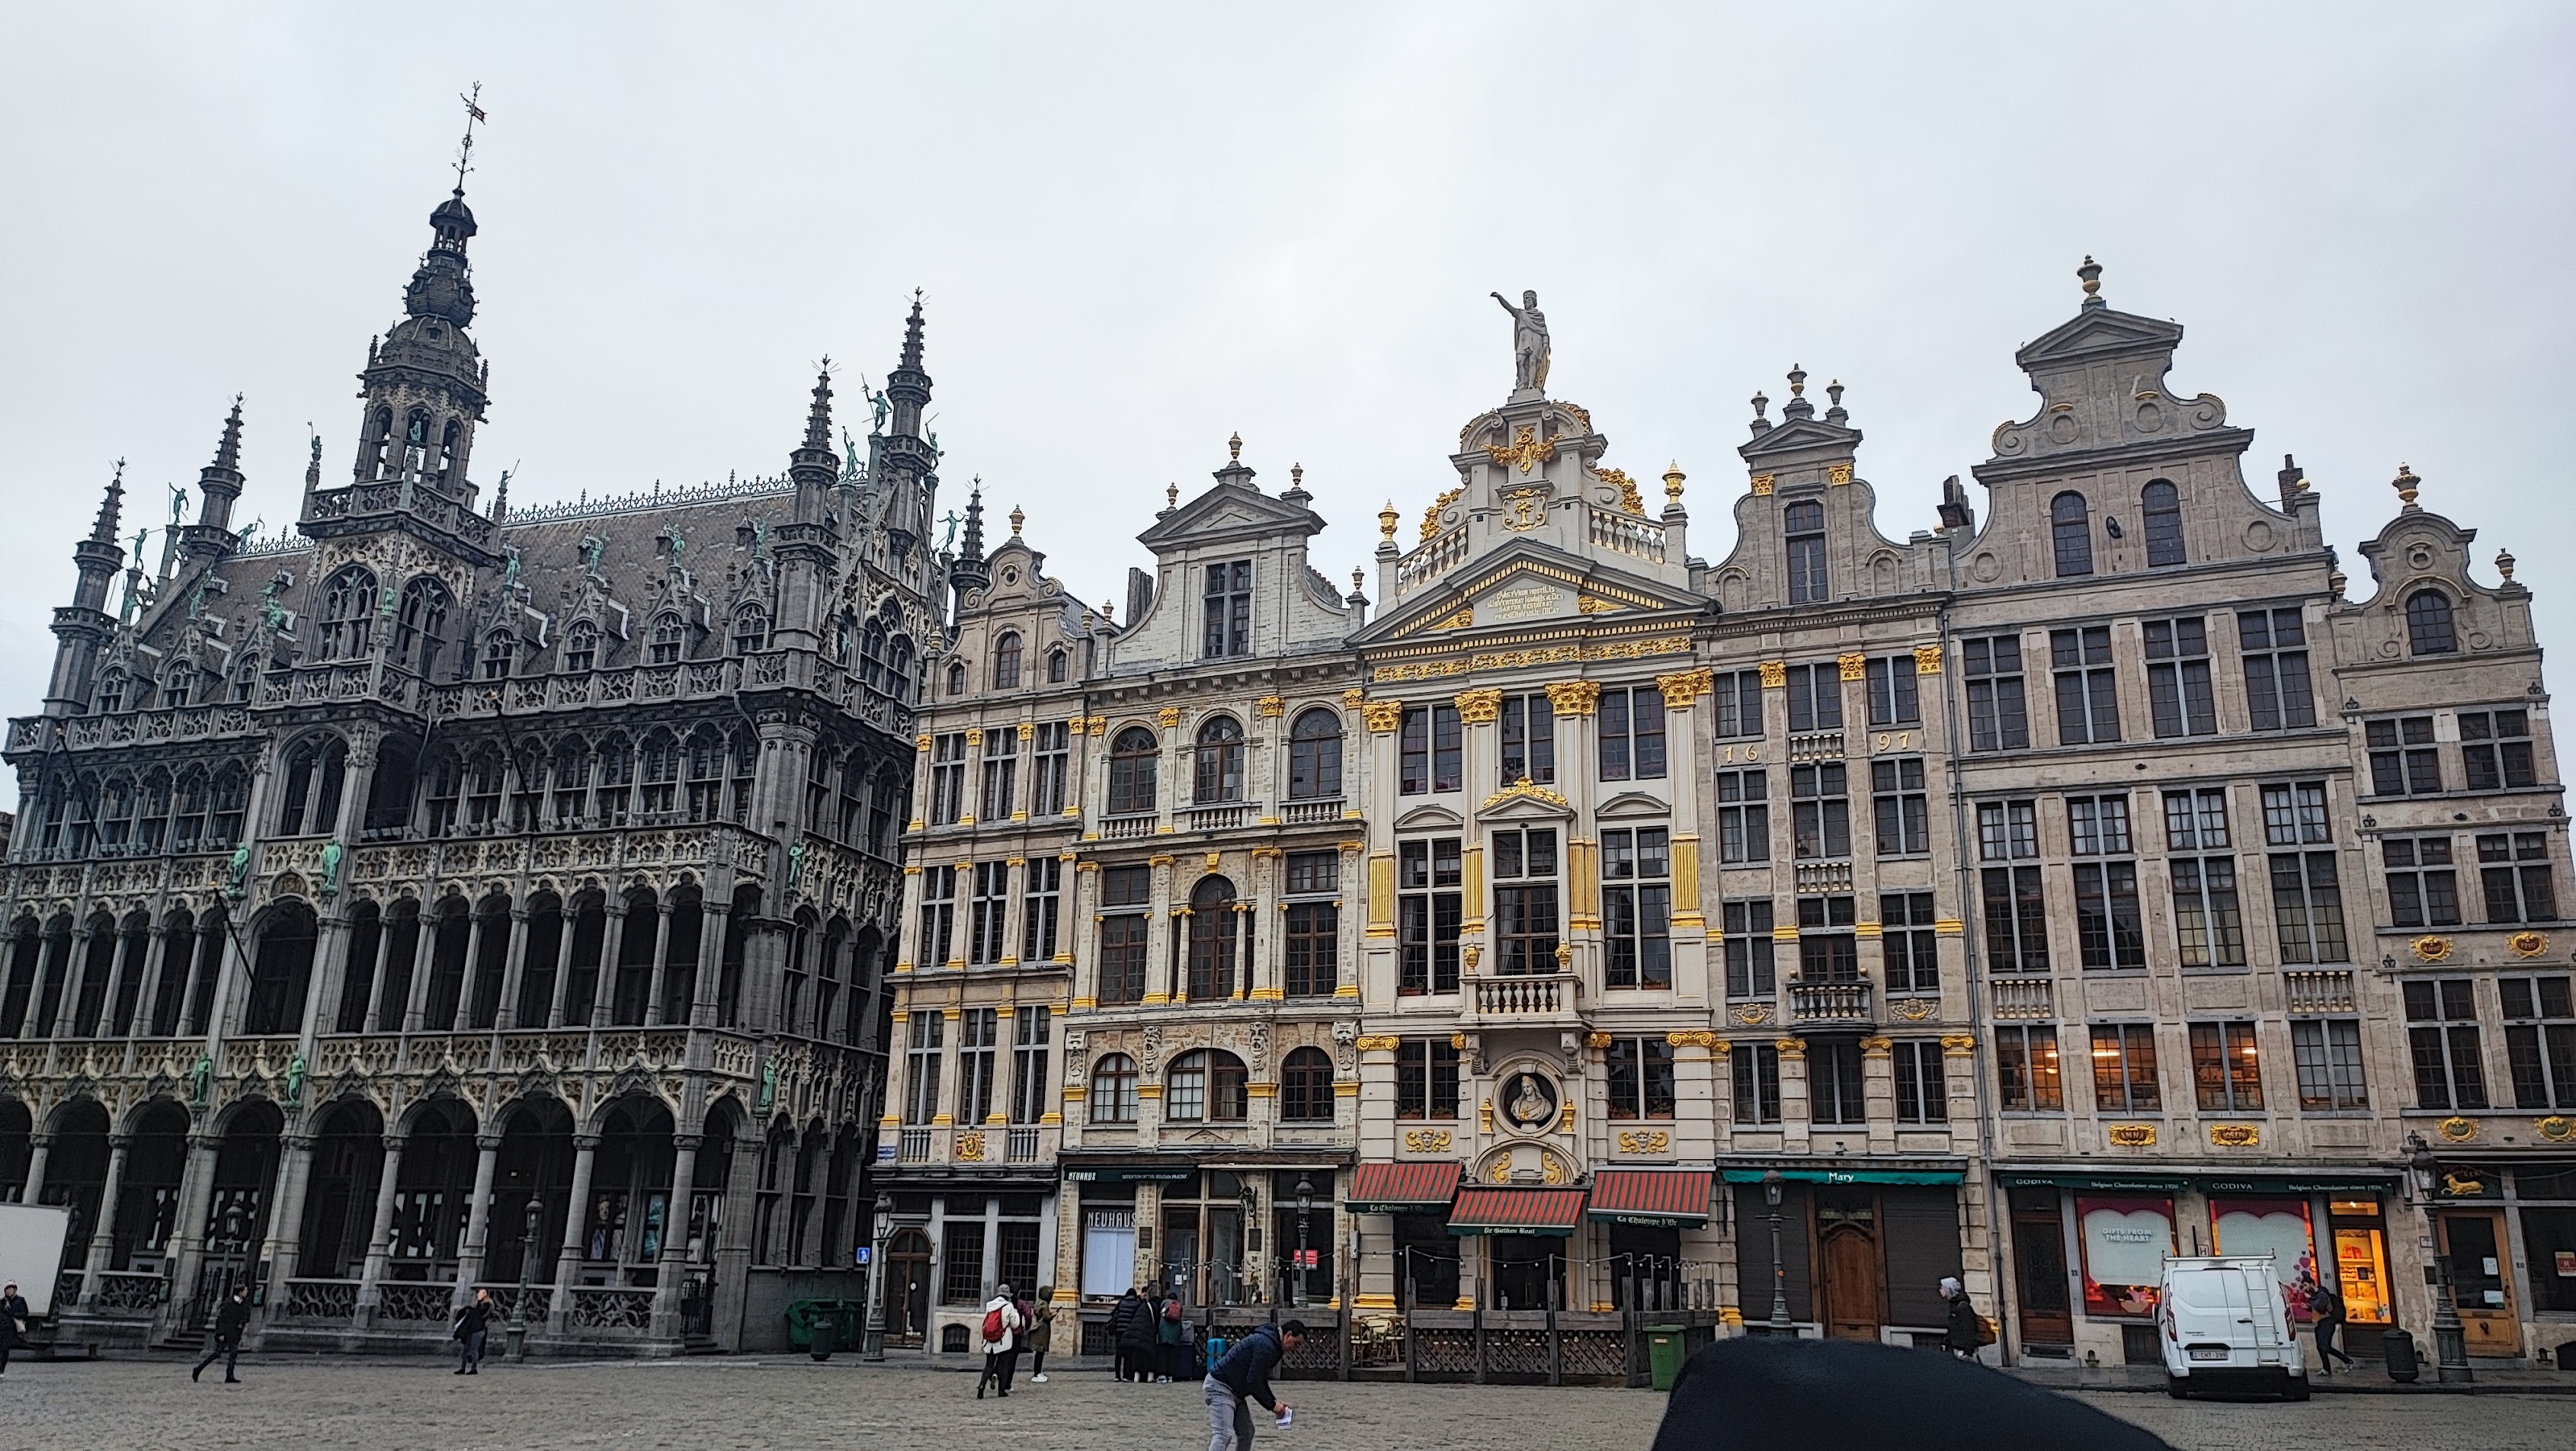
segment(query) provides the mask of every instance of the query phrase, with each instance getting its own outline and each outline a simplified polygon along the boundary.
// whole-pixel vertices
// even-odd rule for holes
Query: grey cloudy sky
[[[1316,561],[1338,579],[1368,554],[1382,499],[1414,518],[1444,485],[1458,426],[1508,390],[1509,324],[1486,293],[1537,288],[1556,337],[1552,393],[1586,405],[1631,473],[1689,470],[1696,553],[1726,553],[1751,393],[1783,397],[1790,364],[1843,381],[1888,534],[1931,526],[1939,481],[1984,459],[1992,427],[2034,407],[2011,351],[2074,313],[2080,257],[2100,258],[2111,304],[2188,325],[2175,387],[2217,393],[2258,437],[2247,466],[2263,491],[2288,450],[2322,489],[2328,535],[2348,548],[2384,520],[2399,459],[2425,477],[2425,501],[2520,555],[2550,643],[2576,637],[2576,603],[2559,583],[2571,538],[2571,109],[2576,7],[2544,6],[1274,6],[37,6],[21,0],[0,53],[0,490],[0,710],[36,710],[53,644],[45,628],[114,458],[128,459],[128,536],[207,460],[231,395],[247,394],[249,487],[235,520],[292,516],[311,420],[334,473],[347,469],[366,340],[395,316],[459,131],[458,90],[479,79],[490,118],[469,185],[493,408],[475,455],[484,482],[515,459],[517,505],[780,469],[799,432],[814,358],[882,377],[911,288],[927,289],[936,423],[955,485],[981,473],[996,514],[1024,504],[1032,537],[1083,599],[1113,596],[1167,480],[1197,490],[1237,429],[1267,488],[1300,461],[1330,528]]]

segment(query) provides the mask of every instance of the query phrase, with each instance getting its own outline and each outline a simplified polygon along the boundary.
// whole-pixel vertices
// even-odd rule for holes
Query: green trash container
[[[859,1300],[843,1300],[833,1303],[837,1325],[839,1347],[846,1349],[859,1348],[863,1343],[866,1315],[864,1302]]]
[[[818,1309],[830,1303],[813,1299],[800,1299],[790,1302],[786,1311],[788,1335],[791,1345],[797,1348],[810,1348],[813,1324]]]
[[[1685,1327],[1678,1325],[1656,1325],[1645,1328],[1648,1343],[1652,1385],[1655,1390],[1669,1392],[1674,1385],[1686,1356],[1685,1341]]]

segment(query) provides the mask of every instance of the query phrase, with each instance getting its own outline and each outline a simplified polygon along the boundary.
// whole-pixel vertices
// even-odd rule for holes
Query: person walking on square
[[[2346,1311],[2342,1300],[2328,1285],[2318,1283],[2309,1298],[2309,1307],[2314,1320],[2314,1339],[2318,1354],[2320,1371],[2331,1376],[2337,1359],[2349,1370],[2358,1362],[2337,1345],[2338,1334],[2346,1325]]]
[[[1176,1286],[1161,1297],[1156,1307],[1154,1323],[1156,1342],[1155,1383],[1169,1383],[1186,1377],[1185,1360],[1187,1352],[1184,1311]]]
[[[205,1368],[220,1356],[225,1360],[225,1383],[238,1383],[236,1368],[240,1345],[250,1314],[247,1285],[236,1285],[218,1309],[212,1342],[203,1357],[192,1367],[191,1380],[197,1380]]]
[[[1156,1321],[1160,1299],[1152,1286],[1142,1294],[1132,1285],[1121,1297],[1111,1314],[1110,1328],[1116,1355],[1115,1372],[1119,1380],[1147,1383],[1152,1379]]]
[[[1256,1424],[1249,1408],[1254,1401],[1273,1412],[1277,1425],[1289,1424],[1290,1407],[1276,1397],[1269,1383],[1269,1375],[1285,1356],[1301,1344],[1306,1330],[1301,1321],[1292,1319],[1275,1325],[1258,1325],[1234,1342],[1222,1359],[1210,1369],[1202,1384],[1209,1417],[1210,1451],[1252,1451]]]
[[[0,1375],[5,1375],[11,1353],[21,1341],[29,1311],[28,1303],[19,1292],[18,1286],[13,1282],[0,1287]]]
[[[1001,1284],[993,1299],[986,1303],[982,1331],[985,1364],[976,1385],[975,1398],[982,1399],[989,1383],[1001,1399],[1009,1396],[1018,1333],[1026,1325],[1008,1284]]]
[[[1031,1318],[1028,1340],[1031,1351],[1031,1384],[1042,1384],[1048,1381],[1043,1366],[1057,1313],[1053,1300],[1056,1292],[1052,1286],[1039,1288],[1037,1308]]]
[[[452,1336],[459,1344],[460,1363],[455,1375],[478,1374],[488,1338],[489,1328],[497,1309],[488,1289],[477,1288],[473,1299],[458,1312]]]

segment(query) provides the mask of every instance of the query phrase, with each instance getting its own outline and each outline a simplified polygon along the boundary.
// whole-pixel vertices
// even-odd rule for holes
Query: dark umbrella
[[[1931,1447],[1963,1451],[2171,1451],[2165,1442],[2136,1426],[1997,1370],[1940,1354],[1862,1342],[1760,1338],[1722,1339],[1688,1360],[1675,1385],[1652,1451],[1711,1451],[1803,1445],[1846,1451],[1924,1451]]]

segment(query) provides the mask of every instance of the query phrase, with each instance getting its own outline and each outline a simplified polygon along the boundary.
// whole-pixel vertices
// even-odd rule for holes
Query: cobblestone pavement
[[[1204,1445],[1204,1414],[1196,1386],[1114,1386],[1103,1372],[1074,1369],[1004,1400],[973,1401],[969,1376],[786,1357],[495,1365],[477,1378],[457,1378],[436,1362],[250,1357],[240,1386],[189,1382],[183,1359],[13,1365],[0,1384],[0,1445],[102,1451],[294,1446],[304,1448],[733,1448],[957,1447],[1004,1444],[1036,1451],[1155,1451]],[[1649,1445],[1664,1399],[1648,1391],[1368,1384],[1283,1383],[1299,1414],[1293,1430],[1260,1438],[1265,1451],[1617,1451]],[[2087,1398],[2191,1451],[2355,1451],[2385,1445],[2416,1451],[2517,1451],[2570,1445],[2576,1399],[2520,1396],[2436,1397],[2322,1396],[2305,1405],[2172,1402],[2160,1395],[2102,1394]]]

